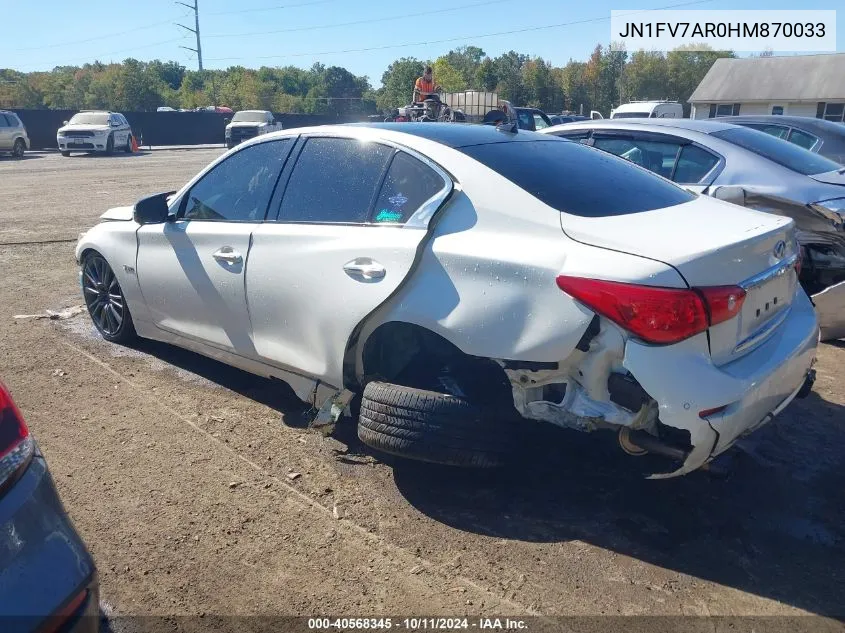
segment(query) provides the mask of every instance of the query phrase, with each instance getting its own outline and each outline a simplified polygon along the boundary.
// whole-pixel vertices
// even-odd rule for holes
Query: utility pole
[[[197,54],[198,62],[198,70],[202,72],[203,68],[201,44],[198,5],[198,0],[195,0],[193,5],[177,1],[176,3],[184,6],[194,11],[195,17],[195,28],[193,29],[178,23],[176,25],[186,30],[195,34],[196,38],[196,48],[192,48],[184,46],[179,47],[195,52]]]

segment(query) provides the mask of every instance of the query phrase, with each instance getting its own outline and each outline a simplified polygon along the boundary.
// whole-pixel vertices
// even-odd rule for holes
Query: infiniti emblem
[[[776,243],[774,247],[773,252],[774,256],[778,259],[782,259],[784,257],[786,249],[786,245],[785,241],[781,240]]]

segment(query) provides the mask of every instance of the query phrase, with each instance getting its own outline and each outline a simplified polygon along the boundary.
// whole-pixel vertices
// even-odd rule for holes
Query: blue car
[[[99,587],[95,565],[86,547],[75,530],[59,498],[46,464],[8,390],[0,382],[0,629],[5,633],[31,632],[46,633],[96,633],[99,622]]]

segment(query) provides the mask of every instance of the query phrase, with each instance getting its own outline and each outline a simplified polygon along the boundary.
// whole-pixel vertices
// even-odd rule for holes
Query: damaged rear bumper
[[[845,338],[845,280],[816,294],[812,298],[816,308],[821,326],[821,340],[825,341]]]
[[[715,367],[711,361],[705,336],[697,336],[672,346],[656,347],[633,341],[627,342],[623,365],[659,404],[659,420],[665,425],[689,431],[692,448],[681,467],[670,473],[652,475],[651,478],[667,478],[682,475],[698,468],[729,448],[738,438],[759,428],[779,413],[805,388],[810,377],[819,335],[818,321],[812,305],[804,293],[799,291],[788,316],[772,336],[751,352],[731,363]],[[727,405],[720,413],[702,419],[698,413]]]

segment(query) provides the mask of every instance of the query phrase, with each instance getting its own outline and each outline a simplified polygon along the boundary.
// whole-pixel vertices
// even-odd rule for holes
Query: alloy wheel
[[[114,336],[118,334],[126,316],[125,301],[114,273],[106,261],[100,255],[87,258],[83,266],[83,288],[85,300],[90,315],[95,324],[100,331],[110,336]]]

